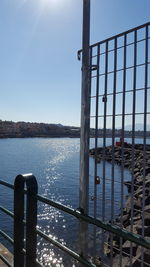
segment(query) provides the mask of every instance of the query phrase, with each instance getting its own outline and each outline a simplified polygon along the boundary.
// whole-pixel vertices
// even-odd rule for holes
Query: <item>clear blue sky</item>
[[[45,122],[52,123],[61,123],[65,125],[80,125],[80,107],[81,75],[80,71],[81,67],[81,62],[77,61],[76,54],[77,50],[81,48],[82,32],[82,0],[1,0],[0,3],[0,92],[0,118],[4,120]],[[96,42],[149,21],[150,19],[150,0],[91,0],[91,43]]]

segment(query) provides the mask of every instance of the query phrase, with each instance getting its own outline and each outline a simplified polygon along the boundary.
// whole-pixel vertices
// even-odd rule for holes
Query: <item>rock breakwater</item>
[[[144,145],[140,144],[136,144],[133,146],[130,144],[125,144],[123,148],[118,146],[113,147],[109,146],[105,148],[98,148],[96,152],[94,148],[90,150],[90,155],[97,158],[96,159],[98,163],[103,159],[110,162],[114,162],[116,164],[122,165],[123,168],[128,168],[131,172],[132,177],[131,181],[125,181],[124,183],[128,189],[129,195],[126,202],[117,219],[113,223],[121,227],[122,227],[128,231],[132,231],[133,233],[141,235],[147,238],[150,238],[150,145],[145,145],[145,153],[144,150]],[[131,250],[133,257],[132,262],[132,266],[135,267],[141,266],[142,252],[141,248],[136,245],[137,244],[132,243],[132,250],[131,247],[131,242],[124,240],[122,240],[116,236],[114,236],[113,241],[113,267],[120,266],[120,246],[122,241],[122,267],[130,266],[130,256]],[[144,267],[150,266],[145,263],[150,264],[150,250],[145,249],[144,252]],[[107,256],[110,257],[110,252],[108,248]],[[110,237],[108,237],[108,244],[110,241]]]

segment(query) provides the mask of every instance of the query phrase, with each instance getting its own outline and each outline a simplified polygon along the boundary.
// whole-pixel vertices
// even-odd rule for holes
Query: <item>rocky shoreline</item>
[[[118,217],[113,223],[124,228],[129,231],[131,231],[131,219],[132,211],[131,204],[133,208],[133,219],[132,217],[133,225],[133,233],[141,235],[143,234],[142,228],[142,224],[144,221],[144,235],[146,238],[150,238],[150,145],[146,145],[145,150],[145,157],[143,157],[144,153],[144,146],[141,144],[135,144],[134,147],[130,144],[124,144],[124,147],[116,146],[115,147],[109,146],[105,148],[98,148],[96,154],[94,149],[90,149],[90,156],[96,157],[98,164],[102,159],[104,155],[105,160],[111,162],[113,161],[116,164],[122,165],[124,169],[127,168],[131,171],[132,177],[132,181],[128,181],[124,182],[128,189],[129,195],[123,209]],[[120,266],[120,257],[119,253],[120,247],[120,238],[114,235],[113,242],[113,267]],[[130,260],[128,255],[130,254],[130,242],[122,239],[122,267],[130,266]],[[133,257],[132,266],[135,267],[141,266],[141,248],[136,245],[137,244],[132,243],[132,251]],[[150,262],[150,252],[147,248],[144,251],[144,260],[146,263],[142,266],[146,267],[150,265],[145,264]],[[108,247],[107,257],[110,257],[110,252]],[[144,207],[144,217],[142,214],[142,207]],[[110,236],[107,241],[110,242]],[[114,156],[112,157],[113,152],[114,152]]]

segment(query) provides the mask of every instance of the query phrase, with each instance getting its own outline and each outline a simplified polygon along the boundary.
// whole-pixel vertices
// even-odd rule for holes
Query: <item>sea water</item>
[[[79,163],[80,141],[78,138],[27,138],[21,139],[18,138],[14,139],[0,139],[0,178],[10,183],[14,183],[15,176],[19,174],[32,173],[36,176],[38,183],[38,192],[45,197],[69,206],[75,209],[79,207]],[[70,248],[78,251],[79,243],[78,239],[79,221],[75,218],[43,203],[38,203],[38,227],[47,234]],[[45,266],[54,266],[58,267],[63,266],[78,266],[71,258],[61,251],[48,243],[42,238],[38,237],[38,241],[37,245],[38,251],[38,259]],[[111,196],[111,178],[112,164],[106,162],[106,199],[105,207],[106,219],[110,220]],[[114,192],[115,198],[114,215],[117,216],[120,211],[120,207],[116,201],[120,202],[121,192],[120,180],[121,174],[121,167],[115,164],[115,183]],[[0,204],[10,210],[13,210],[13,191],[0,185]],[[0,213],[0,228],[12,237],[13,223],[11,218],[1,212]],[[94,185],[93,180],[94,164],[94,160],[91,156],[90,161],[90,190],[89,194],[90,204],[90,214],[93,215],[94,203],[93,199],[94,195]],[[102,211],[102,186],[101,183],[98,187],[99,192],[97,200],[98,211],[98,215],[100,218]],[[124,175],[125,180],[131,180],[131,175],[128,169],[126,169]],[[102,172],[103,162],[98,165],[98,173],[101,177]],[[2,242],[11,249],[10,245],[2,238],[0,238],[0,242]],[[91,139],[90,147],[94,147],[94,139]],[[124,185],[124,196],[128,194],[126,187]],[[107,137],[107,145],[111,144],[111,139]],[[103,143],[99,140],[99,146]]]

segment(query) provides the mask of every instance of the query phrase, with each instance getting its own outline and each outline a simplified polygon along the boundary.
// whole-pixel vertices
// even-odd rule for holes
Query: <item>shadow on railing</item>
[[[134,234],[109,223],[103,222],[87,215],[77,209],[76,210],[41,196],[42,195],[38,195],[38,187],[36,179],[32,174],[28,174],[24,175],[18,175],[15,180],[14,185],[8,183],[4,181],[0,180],[0,184],[14,190],[14,213],[11,212],[4,207],[0,206],[0,210],[14,219],[14,239],[10,238],[6,233],[0,230],[0,235],[2,236],[14,246],[14,263],[12,266],[4,256],[0,254],[0,259],[8,266],[21,267],[19,266],[28,267],[42,266],[42,264],[37,261],[36,257],[37,235],[42,237],[49,242],[65,252],[71,256],[76,260],[85,266],[95,267],[95,265],[88,261],[80,255],[44,233],[40,230],[36,228],[37,224],[37,201],[39,201],[54,207],[71,215],[90,224],[92,224],[105,230],[118,236],[135,243],[140,246],[150,249],[150,241],[136,234]],[[26,206],[25,203],[25,193],[26,195]]]

